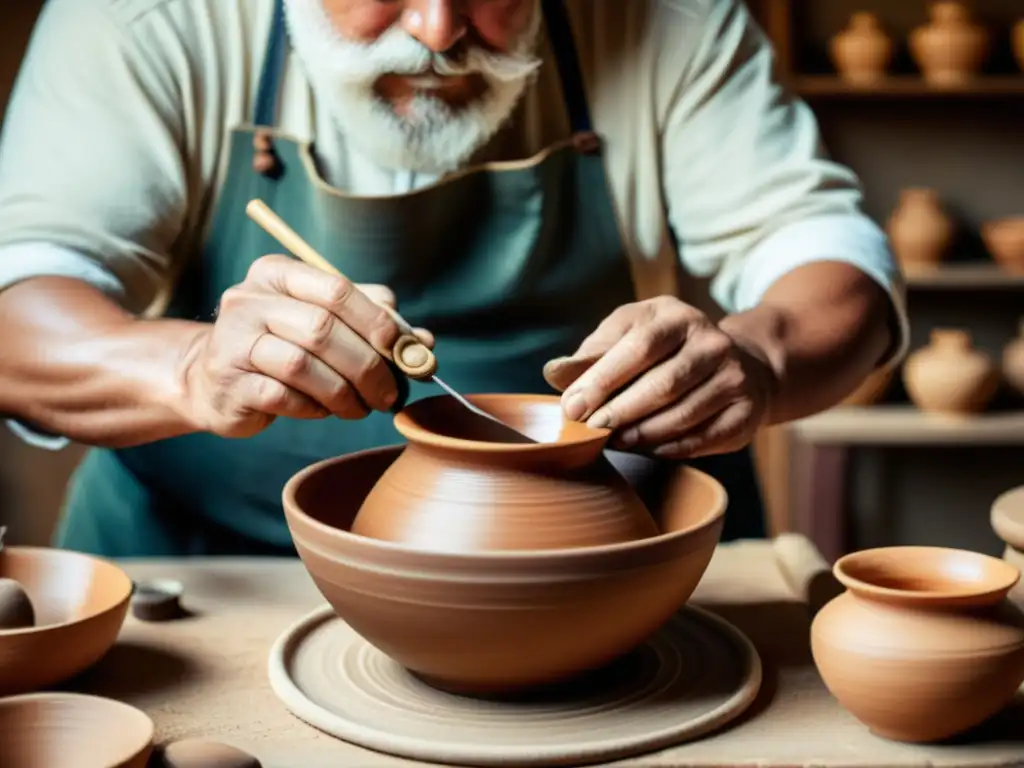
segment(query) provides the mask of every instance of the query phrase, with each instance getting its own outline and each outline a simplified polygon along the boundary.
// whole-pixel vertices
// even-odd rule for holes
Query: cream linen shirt
[[[567,0],[595,130],[603,136],[610,187],[639,298],[672,292],[714,314],[752,308],[775,280],[803,263],[837,259],[857,266],[889,290],[899,318],[900,339],[886,363],[892,365],[905,354],[908,339],[903,283],[882,231],[860,211],[861,191],[854,173],[826,157],[812,111],[775,82],[772,46],[741,0]],[[36,275],[67,275],[93,283],[134,312],[159,312],[184,262],[202,247],[226,167],[230,129],[250,121],[274,0],[47,0],[12,94],[0,143],[0,289]],[[374,166],[345,141],[316,100],[293,55],[286,68],[278,128],[301,140],[313,140],[326,182],[358,195],[390,195],[410,190],[434,180]],[[482,153],[486,160],[529,157],[569,133],[557,70],[544,40],[545,65],[501,139]],[[8,422],[24,438],[53,449],[66,444]]]

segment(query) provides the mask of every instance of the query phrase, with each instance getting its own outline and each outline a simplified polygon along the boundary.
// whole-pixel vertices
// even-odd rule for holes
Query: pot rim
[[[321,460],[305,467],[293,475],[284,486],[282,497],[286,518],[291,518],[331,539],[355,544],[365,550],[416,558],[419,562],[436,560],[449,564],[469,564],[503,562],[533,562],[546,563],[582,560],[607,555],[622,554],[665,545],[691,536],[720,524],[728,506],[728,494],[724,486],[711,475],[693,467],[685,466],[686,470],[713,488],[717,499],[711,510],[695,523],[684,528],[637,540],[595,546],[541,549],[491,550],[475,553],[431,551],[403,544],[360,536],[349,531],[325,524],[305,512],[296,501],[297,489],[311,476],[330,466],[362,457],[392,453],[397,455],[406,448],[402,444],[367,449]],[[287,520],[294,541],[295,535],[292,519]]]
[[[409,404],[394,416],[394,425],[398,432],[410,442],[442,449],[466,451],[481,454],[517,454],[543,452],[562,448],[577,447],[607,442],[611,435],[611,429],[596,429],[581,423],[575,425],[581,434],[577,437],[556,442],[508,443],[480,441],[441,435],[424,428],[415,421],[415,410],[427,408],[433,403],[452,400],[451,395],[441,394],[419,399]],[[486,403],[499,402],[536,403],[555,406],[560,404],[561,399],[559,395],[539,394],[496,393],[492,394],[473,394],[463,395],[469,402],[486,410]]]
[[[970,606],[984,606],[1001,602],[1022,577],[1017,567],[999,558],[970,550],[937,546],[906,545],[871,548],[847,554],[839,558],[833,566],[833,574],[848,590],[859,596],[891,603],[926,605],[940,604]],[[855,566],[862,565],[884,553],[888,555],[906,556],[900,560],[906,561],[913,555],[932,555],[935,559],[952,554],[964,561],[970,561],[984,571],[982,579],[963,578],[959,588],[939,590],[911,589],[883,586],[866,579],[860,578],[852,573]],[[927,577],[935,574],[934,560],[918,569],[909,569],[903,573],[908,576],[920,575]],[[955,578],[947,578],[946,582],[955,582]]]
[[[111,559],[73,550],[62,549],[54,547],[27,545],[5,545],[0,553],[0,558],[8,556],[38,560],[42,558],[86,560],[102,567],[110,568],[113,578],[120,582],[117,599],[90,614],[66,621],[0,630],[0,642],[5,638],[63,630],[96,621],[122,610],[126,613],[134,590],[134,583],[125,570]]]

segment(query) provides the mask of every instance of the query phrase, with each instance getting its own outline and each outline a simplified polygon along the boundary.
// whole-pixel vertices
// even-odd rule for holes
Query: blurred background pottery
[[[945,211],[936,190],[924,188],[909,188],[901,191],[898,204],[888,220],[887,227],[895,255],[905,273],[933,269],[941,264],[951,245],[955,232],[954,224]]]
[[[930,344],[910,354],[903,367],[903,380],[909,397],[918,408],[925,411],[950,415],[965,415],[978,413],[986,409],[997,392],[1000,384],[1000,372],[989,354],[974,348],[970,332],[959,329],[934,329],[930,335]]]
[[[603,456],[611,430],[597,430],[565,418],[559,396],[476,395],[467,397],[476,406],[533,439],[536,443],[501,443],[476,440],[474,415],[448,396],[425,398],[406,407],[393,419],[397,429],[408,441],[408,447],[380,478],[366,498],[351,528],[354,534],[436,552],[471,553],[488,550],[533,550],[614,544],[658,535],[655,522],[634,490]]]
[[[1024,72],[1024,17],[1014,25],[1012,32],[1012,48],[1014,56],[1020,69]]]
[[[0,696],[29,692],[61,682],[89,668],[102,658],[116,641],[128,611],[132,582],[125,572],[112,563],[86,554],[50,548],[4,546],[0,553],[0,579],[10,579],[22,588],[30,601],[34,613],[31,625],[10,629],[0,629]]]
[[[930,22],[913,30],[909,38],[909,47],[913,58],[928,83],[939,86],[953,86],[966,83],[979,73],[988,58],[990,45],[990,36],[987,30],[972,20],[970,11],[965,4],[951,0],[939,0],[930,6]]]
[[[1024,215],[986,222],[982,224],[981,231],[982,237],[988,250],[998,265],[1007,272],[1016,273],[1024,273]]]
[[[868,85],[876,83],[884,79],[893,57],[894,49],[893,42],[881,27],[877,15],[871,12],[862,11],[852,14],[847,27],[830,40],[830,53],[833,63],[843,80],[855,84]]]
[[[1024,397],[1024,318],[1020,318],[1018,336],[1005,345],[1002,355],[1001,366],[1002,378],[1007,388],[1019,399]]]
[[[814,618],[811,630],[812,656],[827,687],[843,707],[881,737],[907,742],[932,742],[944,740],[978,725],[1010,703],[1024,678],[1024,614],[1005,597],[1020,578],[1020,570],[1000,559],[965,550],[911,546],[867,550],[843,556],[834,565],[835,576],[848,590],[827,604]]]
[[[1003,559],[1018,568],[1024,569],[1024,485],[1000,494],[993,503],[990,512],[990,523],[994,531],[1004,544]]]
[[[95,696],[71,693],[38,693],[0,699],[0,765],[4,768],[83,768],[87,766],[103,766],[111,768],[145,768],[151,755],[155,728],[153,722],[144,712],[118,701]]]
[[[437,552],[353,534],[351,525],[365,498],[404,450],[397,445],[327,460],[303,469],[287,483],[283,495],[286,518],[298,552],[314,582],[340,618],[378,650],[438,688],[465,693],[505,692],[554,682],[603,666],[638,646],[685,604],[703,575],[721,535],[727,498],[724,488],[710,476],[682,465],[666,465],[647,503],[661,534],[612,545],[526,551]]]

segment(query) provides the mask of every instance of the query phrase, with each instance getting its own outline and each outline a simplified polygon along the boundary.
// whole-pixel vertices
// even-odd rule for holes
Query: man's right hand
[[[344,419],[362,419],[372,410],[387,411],[399,396],[396,380],[381,352],[390,351],[402,331],[382,305],[395,306],[394,294],[384,286],[358,285],[285,256],[268,255],[253,263],[244,281],[224,292],[215,323],[195,339],[186,356],[183,377],[189,419],[197,429],[228,437],[247,437],[262,431],[278,416],[303,419],[315,419],[333,416]],[[430,347],[434,340],[427,331],[417,330],[417,336]]]

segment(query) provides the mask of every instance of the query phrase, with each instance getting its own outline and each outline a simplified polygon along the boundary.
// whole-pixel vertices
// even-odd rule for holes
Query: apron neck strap
[[[590,115],[573,34],[564,0],[542,0],[542,9],[559,72],[567,111],[573,133],[589,133],[592,129]],[[284,0],[275,0],[272,20],[254,110],[254,125],[261,127],[271,127],[277,124],[280,90],[288,49],[287,27],[285,21]]]

